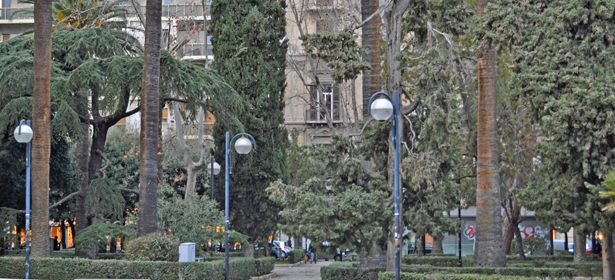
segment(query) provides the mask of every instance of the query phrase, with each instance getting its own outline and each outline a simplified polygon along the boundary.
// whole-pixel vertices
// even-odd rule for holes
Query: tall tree
[[[32,240],[32,257],[49,257],[49,251],[49,169],[51,124],[50,92],[51,70],[52,24],[51,1],[45,0],[37,0],[34,5],[35,21],[34,50],[34,93],[32,101],[32,125],[35,133],[32,142]]]
[[[503,248],[499,166],[496,109],[496,51],[488,46],[478,61],[478,80],[479,90],[478,113],[478,135],[477,158],[477,195],[476,206],[477,210],[476,223],[476,241],[474,266],[497,267],[502,267],[506,265],[506,261]],[[480,17],[485,16],[487,6],[492,0],[478,0],[477,10]]]
[[[287,42],[284,38],[286,34],[285,1],[267,0],[242,0],[220,1],[212,2],[212,16],[211,29],[213,49],[215,59],[212,66],[242,97],[245,104],[250,104],[238,117],[244,127],[244,131],[254,136],[259,148],[247,155],[233,156],[233,172],[230,185],[231,228],[250,237],[250,241],[263,240],[273,232],[278,219],[279,208],[268,199],[265,190],[270,183],[280,178],[286,180],[286,148],[289,142],[286,131],[283,126],[284,120],[283,110],[285,105],[283,98],[285,87],[285,75]],[[216,121],[214,128],[216,151],[216,158],[224,159],[224,131],[230,131],[234,134],[241,130]],[[223,182],[219,182],[217,194],[223,194]]]
[[[615,106],[612,83],[615,72],[612,66],[615,61],[613,43],[614,33],[615,3],[604,1],[538,1],[525,5],[512,0],[497,1],[497,8],[491,11],[485,25],[485,35],[492,41],[492,45],[512,46],[513,76],[512,88],[517,99],[526,107],[531,118],[540,129],[544,140],[537,143],[536,154],[540,156],[540,162],[535,171],[539,174],[520,194],[523,206],[536,211],[537,218],[552,227],[565,230],[575,227],[575,261],[585,261],[585,246],[586,235],[600,227],[594,216],[595,207],[587,207],[589,200],[595,195],[586,184],[599,186],[613,166],[615,136],[612,119]]]
[[[159,113],[160,109],[159,94],[160,62],[160,56],[162,32],[162,24],[161,20],[162,12],[162,0],[147,0],[146,7],[145,39],[144,54],[143,77],[143,89],[141,95],[141,115],[140,146],[141,150],[140,161],[140,185],[138,236],[144,236],[157,231],[157,196],[158,176],[157,172],[158,168],[158,147],[159,143],[158,130]]]

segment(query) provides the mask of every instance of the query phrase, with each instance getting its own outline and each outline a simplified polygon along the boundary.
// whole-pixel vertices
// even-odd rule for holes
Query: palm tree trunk
[[[34,5],[35,23],[34,46],[34,77],[35,81],[32,108],[32,120],[34,134],[32,146],[32,227],[32,257],[46,257],[50,255],[49,247],[50,243],[49,214],[49,175],[50,141],[51,128],[50,123],[51,114],[50,109],[50,76],[52,18],[51,1],[47,0],[36,0]]]
[[[498,146],[496,115],[496,85],[495,81],[496,69],[496,52],[492,49],[488,49],[478,61],[479,85],[478,122],[478,149],[477,172],[477,214],[476,218],[477,226],[474,266],[489,267],[506,267],[506,261],[503,248],[501,206],[499,186]],[[490,0],[478,0],[478,16],[484,16],[485,9]]]
[[[140,144],[141,151],[140,156],[140,183],[138,236],[144,236],[157,231],[157,186],[158,182],[157,169],[157,147],[159,143],[158,135],[159,105],[159,82],[160,66],[161,28],[162,0],[147,0],[146,7],[146,21],[143,84],[143,88],[141,98],[141,121]]]
[[[613,253],[613,235],[609,232],[604,232],[602,243],[602,250],[603,272],[603,280],[613,280],[615,275],[614,264],[615,259]]]
[[[371,96],[380,90],[381,59],[380,54],[380,22],[378,17],[375,18],[364,24],[362,28],[362,46],[369,51],[367,54],[363,55],[363,61],[368,62],[372,68],[371,73],[364,73],[362,76],[362,97],[363,103],[362,114],[364,119],[369,117],[368,107]],[[364,21],[366,19],[378,10],[379,4],[379,0],[361,0],[361,16]]]
[[[584,262],[587,260],[586,245],[586,235],[583,233],[575,229],[574,232],[574,262]]]

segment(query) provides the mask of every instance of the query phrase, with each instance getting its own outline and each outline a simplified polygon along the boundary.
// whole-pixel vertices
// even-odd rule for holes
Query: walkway
[[[332,260],[328,261],[320,260],[317,264],[309,264],[311,263],[297,265],[287,266],[275,265],[273,272],[277,275],[271,279],[273,280],[321,280],[320,272],[320,268],[332,264],[333,262]]]

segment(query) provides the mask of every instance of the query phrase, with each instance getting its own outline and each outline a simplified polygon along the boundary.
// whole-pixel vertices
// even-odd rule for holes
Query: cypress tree
[[[211,26],[214,61],[212,66],[242,97],[246,105],[245,110],[237,115],[243,126],[244,131],[254,136],[258,147],[247,155],[233,156],[232,160],[233,168],[230,184],[231,229],[248,235],[251,242],[268,237],[273,232],[278,219],[279,208],[269,200],[265,190],[276,179],[286,179],[286,149],[289,142],[287,133],[283,126],[284,119],[283,114],[284,105],[283,94],[285,87],[285,71],[287,44],[285,40],[285,2],[273,0],[226,0],[212,2],[212,22]],[[242,128],[234,128],[218,121],[214,126],[214,133],[216,149],[215,157],[223,163],[225,142],[224,132],[230,131],[232,135],[242,132]],[[217,180],[216,196],[221,202],[224,194],[224,180]]]

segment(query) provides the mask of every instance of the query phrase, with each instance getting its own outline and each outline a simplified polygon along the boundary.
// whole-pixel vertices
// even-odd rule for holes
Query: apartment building
[[[300,144],[325,144],[330,142],[331,135],[336,134],[348,135],[356,131],[355,122],[362,118],[361,78],[341,84],[335,84],[329,75],[330,71],[325,63],[306,53],[299,38],[302,34],[332,32],[338,31],[349,25],[353,19],[346,15],[355,12],[348,4],[348,0],[287,0],[287,37],[289,48],[288,54],[285,119],[285,127],[291,132],[297,133]],[[209,20],[211,0],[198,1],[186,0],[163,0],[163,47],[182,59],[201,62],[213,60],[211,37],[206,31],[205,19]],[[19,4],[17,0],[2,0],[0,10],[0,32],[4,41],[34,28],[34,20],[32,16],[11,17],[18,9],[32,6],[28,4]],[[130,0],[123,5],[128,11],[126,32],[130,33],[144,44],[144,37],[141,30],[143,26],[140,19],[145,13],[145,0],[138,0],[135,6]],[[130,129],[139,129],[140,114],[135,114],[119,123]],[[171,108],[165,108],[162,114],[165,131],[173,121]],[[209,115],[206,119],[206,127],[211,128],[215,119]]]

